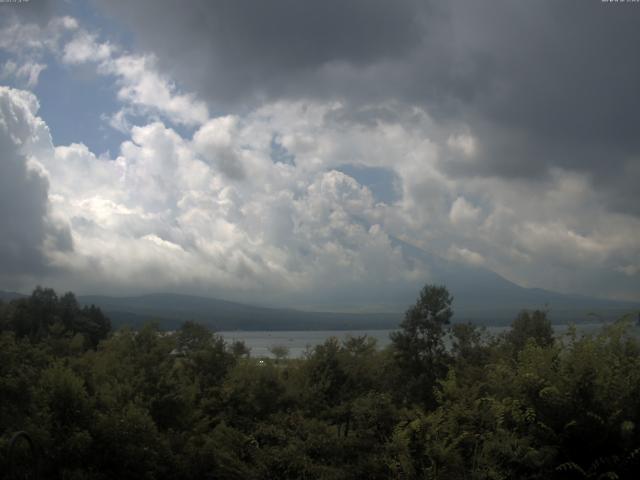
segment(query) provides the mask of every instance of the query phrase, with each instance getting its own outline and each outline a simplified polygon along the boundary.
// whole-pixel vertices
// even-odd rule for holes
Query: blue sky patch
[[[353,178],[361,184],[369,188],[373,195],[376,202],[382,202],[391,205],[401,198],[400,185],[400,179],[392,169],[380,167],[370,167],[361,165],[349,164],[345,164],[335,169]]]
[[[272,137],[270,147],[270,154],[271,160],[275,163],[282,163],[290,165],[295,166],[295,155],[290,152],[280,143],[278,135],[274,134]]]

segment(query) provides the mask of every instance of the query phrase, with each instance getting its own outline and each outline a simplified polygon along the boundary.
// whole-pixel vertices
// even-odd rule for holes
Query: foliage
[[[528,341],[532,341],[538,345],[544,347],[551,345],[554,340],[554,336],[552,327],[546,311],[537,310],[530,312],[524,309],[512,323],[512,328],[506,335],[507,342],[512,345],[516,352],[522,350]]]
[[[433,406],[434,402],[433,390],[438,379],[442,378],[446,372],[447,366],[447,358],[443,341],[445,333],[445,328],[450,322],[453,312],[451,307],[453,298],[444,286],[426,285],[421,291],[416,304],[407,310],[404,320],[400,325],[401,330],[392,334],[392,338],[396,360],[401,370],[399,391],[404,391],[409,402],[417,402],[429,407]]]
[[[575,328],[562,338],[555,337],[546,312],[521,312],[506,335],[491,337],[473,324],[450,324],[453,300],[444,287],[427,285],[393,337],[391,346],[381,351],[370,337],[331,338],[298,360],[280,354],[276,360],[252,358],[244,344],[227,345],[221,337],[194,322],[186,322],[178,332],[162,332],[152,323],[135,332],[127,328],[109,333],[108,321],[98,309],[79,306],[71,293],[58,297],[52,290],[38,288],[31,297],[0,305],[0,472],[8,471],[8,440],[14,431],[27,430],[43,451],[43,477],[55,479],[301,479],[530,479],[635,478],[640,468],[640,343],[631,324],[621,321],[590,336],[578,335]]]

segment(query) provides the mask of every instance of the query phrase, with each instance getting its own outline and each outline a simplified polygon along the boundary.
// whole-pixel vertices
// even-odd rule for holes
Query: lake
[[[329,330],[327,331],[226,331],[218,332],[227,342],[242,341],[250,348],[252,357],[273,357],[269,350],[272,346],[286,346],[289,350],[289,358],[301,358],[307,350],[323,343],[330,337],[336,337],[341,340],[350,336],[354,337],[366,335],[375,338],[380,349],[390,344],[389,334],[394,330],[359,330],[353,331]],[[602,323],[576,325],[577,330],[582,333],[592,333],[603,327]],[[509,326],[488,326],[485,331],[493,336],[508,330]],[[568,330],[568,325],[554,325],[553,328],[557,335],[562,335]]]

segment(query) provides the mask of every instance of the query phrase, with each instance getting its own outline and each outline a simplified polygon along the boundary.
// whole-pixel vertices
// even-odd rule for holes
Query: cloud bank
[[[3,26],[1,48],[16,66],[6,75],[23,82],[18,89],[4,88],[0,113],[3,180],[1,222],[18,221],[0,237],[7,287],[11,278],[24,285],[36,278],[69,288],[116,293],[168,290],[290,305],[391,304],[401,291],[414,291],[431,276],[429,270],[405,258],[396,238],[454,261],[491,269],[523,285],[637,300],[640,283],[640,222],[637,209],[638,147],[632,126],[638,111],[631,81],[640,73],[637,57],[628,50],[637,34],[630,19],[635,13],[587,2],[513,4],[509,2],[451,2],[445,6],[419,2],[317,2],[309,10],[296,2],[190,2],[154,1],[104,3],[105,11],[129,25],[137,44],[125,47],[67,16],[37,21],[18,17]],[[105,124],[126,136],[115,155],[95,153],[83,144],[57,145],[37,112],[37,98],[22,89],[36,86],[38,75],[18,74],[19,65],[41,65],[45,76],[47,60],[72,69],[88,69],[113,83],[115,114],[105,115]]]

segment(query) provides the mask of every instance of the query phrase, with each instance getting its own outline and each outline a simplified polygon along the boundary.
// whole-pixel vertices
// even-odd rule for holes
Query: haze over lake
[[[328,330],[326,331],[224,331],[218,332],[227,342],[242,341],[250,348],[250,356],[274,358],[270,350],[273,346],[285,346],[288,350],[288,358],[302,358],[306,352],[311,352],[314,347],[323,343],[330,337],[335,337],[341,341],[349,337],[360,337],[366,335],[376,340],[378,348],[383,348],[389,345],[391,341],[389,335],[395,330],[364,330],[346,331]],[[579,334],[592,334],[597,332],[606,324],[598,323],[576,324],[576,329]],[[499,326],[490,326],[485,328],[488,335],[498,335],[508,330],[511,327]],[[563,324],[558,324],[553,326],[556,336],[560,337],[567,332],[569,325]]]

